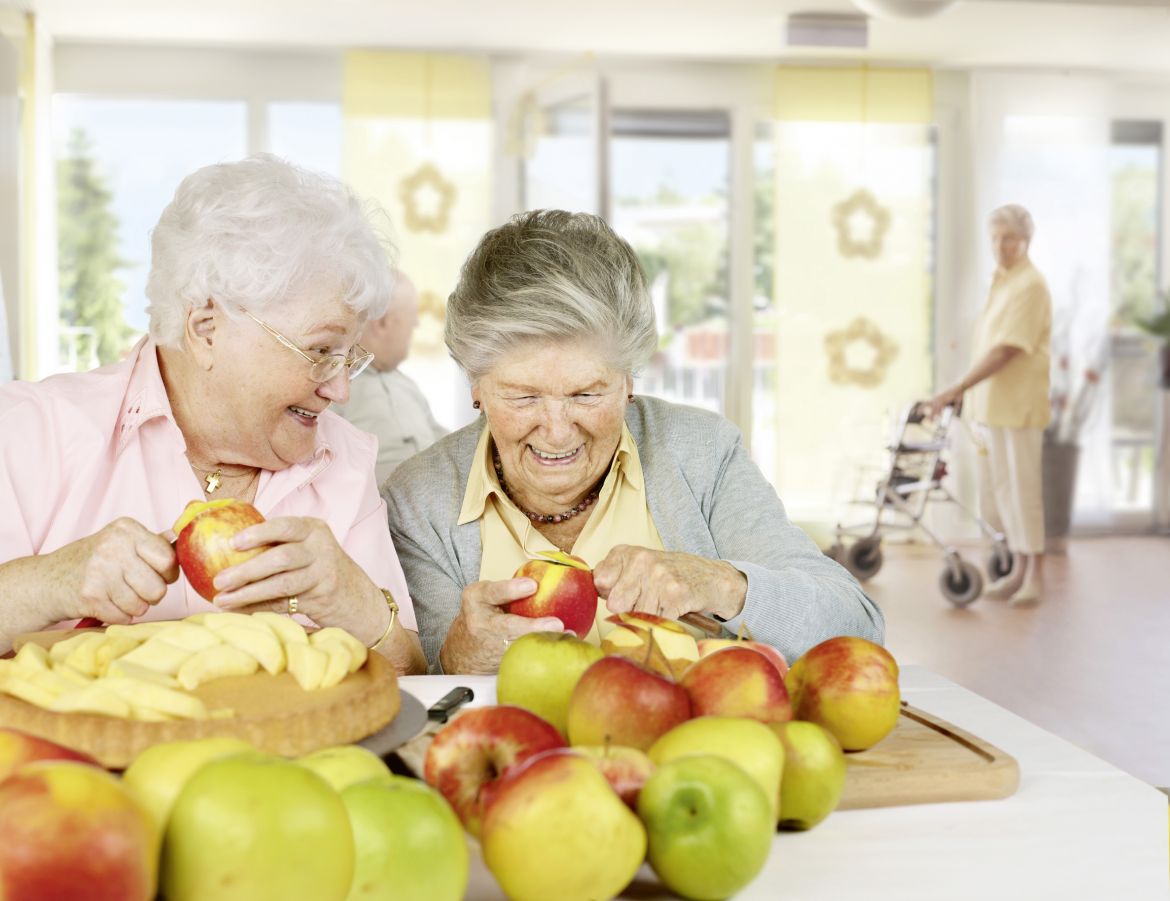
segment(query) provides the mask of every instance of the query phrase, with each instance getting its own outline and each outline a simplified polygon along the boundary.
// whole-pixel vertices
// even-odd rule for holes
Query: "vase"
[[[1059,442],[1045,434],[1042,463],[1042,490],[1047,553],[1062,554],[1067,553],[1067,543],[1071,527],[1080,446],[1075,444]]]

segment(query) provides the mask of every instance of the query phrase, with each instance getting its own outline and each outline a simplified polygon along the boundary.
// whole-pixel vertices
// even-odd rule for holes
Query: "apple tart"
[[[142,749],[161,742],[216,736],[239,736],[262,750],[286,756],[299,756],[322,747],[358,741],[382,728],[397,715],[400,703],[397,681],[390,663],[343,630],[332,627],[309,633],[293,620],[273,613],[201,613],[181,621],[112,625],[103,630],[37,633],[19,641],[15,658],[0,661],[0,723],[89,753],[109,768],[124,768]]]

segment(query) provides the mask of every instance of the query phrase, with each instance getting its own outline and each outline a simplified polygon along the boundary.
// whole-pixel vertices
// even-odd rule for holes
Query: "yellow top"
[[[1045,279],[1026,258],[1009,270],[998,269],[991,286],[987,303],[976,327],[974,343],[974,360],[978,361],[997,345],[1004,344],[1020,348],[1023,352],[1015,356],[1000,370],[970,390],[970,411],[974,420],[992,426],[1010,428],[1045,428],[1050,421],[1049,380],[1051,330],[1051,300]]]
[[[516,570],[540,551],[558,550],[534,525],[503,492],[494,470],[490,434],[485,424],[475,453],[458,522],[464,524],[479,519],[482,551],[479,579],[492,581],[512,578]],[[623,423],[621,439],[593,510],[570,552],[595,568],[615,545],[626,544],[660,550],[664,549],[648,507],[641,464],[636,444],[627,427]],[[598,622],[609,614],[602,601],[587,640],[599,643]]]

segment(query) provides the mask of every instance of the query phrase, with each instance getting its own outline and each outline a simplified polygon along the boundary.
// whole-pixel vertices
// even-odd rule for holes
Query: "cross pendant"
[[[205,479],[206,489],[205,488],[206,493],[210,495],[216,491],[220,485],[221,479],[219,471],[215,471],[207,475]]]

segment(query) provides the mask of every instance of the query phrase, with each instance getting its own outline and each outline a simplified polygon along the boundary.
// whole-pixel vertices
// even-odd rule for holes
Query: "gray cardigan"
[[[882,642],[885,618],[848,571],[823,554],[807,535],[788,520],[781,501],[743,447],[738,429],[720,415],[647,397],[638,397],[628,409],[625,420],[637,445],[643,469],[649,508],[665,549],[729,561],[748,578],[747,602],[741,615],[755,638],[776,646],[789,661],[828,637],[846,633]],[[481,545],[479,520],[456,526],[483,421],[477,420],[402,464],[383,486],[392,538],[408,581],[426,658],[434,671],[449,625],[460,610],[463,587],[480,579]]]

